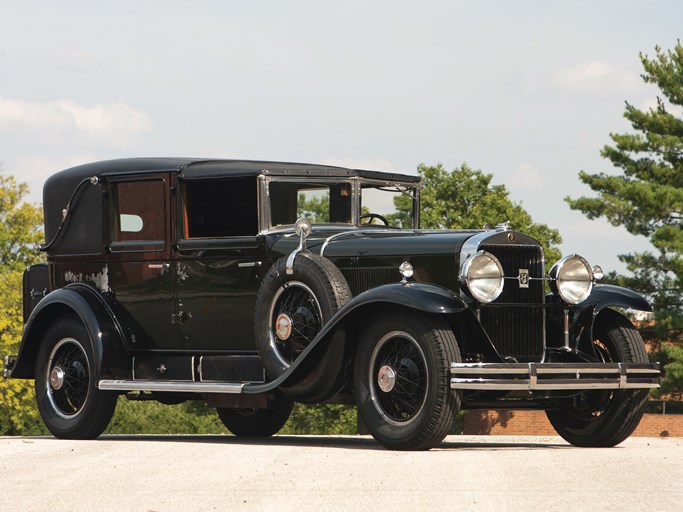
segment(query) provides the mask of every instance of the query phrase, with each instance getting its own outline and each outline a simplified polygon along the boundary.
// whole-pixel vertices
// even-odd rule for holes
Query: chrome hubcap
[[[61,389],[64,383],[65,375],[64,371],[61,367],[57,366],[52,369],[50,373],[49,379],[51,387],[55,390]]]
[[[277,318],[275,324],[275,332],[278,338],[283,341],[287,340],[290,336],[292,332],[292,321],[290,317],[286,314],[282,313]]]
[[[380,368],[378,373],[377,380],[379,388],[384,392],[388,392],[392,391],[395,385],[396,379],[396,372],[391,366],[385,365]]]

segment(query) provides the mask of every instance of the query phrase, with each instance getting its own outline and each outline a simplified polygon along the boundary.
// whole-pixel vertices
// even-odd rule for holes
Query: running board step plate
[[[226,383],[204,382],[170,381],[121,380],[100,380],[97,387],[101,390],[114,391],[123,391],[127,392],[134,391],[167,392],[211,393],[224,393],[241,394],[246,383]]]

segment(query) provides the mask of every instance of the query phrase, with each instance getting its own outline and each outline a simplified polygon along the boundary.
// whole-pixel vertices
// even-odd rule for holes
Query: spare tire
[[[255,311],[255,343],[267,373],[273,380],[283,374],[312,341],[335,313],[351,299],[352,295],[344,276],[334,264],[325,258],[314,254],[301,252],[295,257],[292,274],[286,274],[286,257],[281,258],[273,264],[264,278],[258,293]]]

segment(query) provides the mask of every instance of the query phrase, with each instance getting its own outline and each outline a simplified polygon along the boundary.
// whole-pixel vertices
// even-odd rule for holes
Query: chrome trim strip
[[[251,267],[259,267],[263,264],[262,263],[261,261],[256,261],[252,262],[242,262],[238,263],[238,267],[240,268]]]
[[[147,391],[170,392],[211,393],[227,393],[238,394],[243,392],[243,388],[247,383],[210,383],[202,382],[164,381],[120,380],[100,380],[97,385],[100,390],[123,391]]]
[[[408,232],[419,233],[421,230],[413,229],[383,229],[379,228],[375,229],[366,229],[358,228],[336,233],[328,237],[321,246],[320,255],[323,256],[328,245],[337,238],[340,238],[345,235],[352,235],[350,234],[361,235],[383,233],[395,233],[400,232],[404,233]]]
[[[658,388],[660,376],[660,363],[577,363],[573,364],[557,363],[533,363],[452,363],[450,388],[455,389],[500,390],[527,390],[624,389]],[[584,377],[584,375],[606,375],[603,377]],[[567,378],[571,374],[574,378]]]
[[[359,231],[346,231],[342,232],[336,233],[327,238],[322,245],[320,251],[320,256],[324,256],[325,249],[326,249],[330,242],[334,239],[350,233],[356,233]]]

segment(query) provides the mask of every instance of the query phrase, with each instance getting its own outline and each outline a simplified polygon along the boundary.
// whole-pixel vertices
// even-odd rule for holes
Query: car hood
[[[321,254],[329,258],[395,256],[457,254],[468,239],[482,231],[480,230],[402,230],[366,229],[338,230],[314,229],[306,240],[307,247],[311,252]],[[297,247],[299,242],[298,236],[292,232],[273,234],[269,244],[274,257],[286,256]]]

